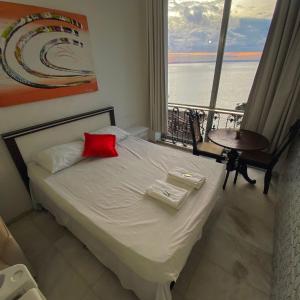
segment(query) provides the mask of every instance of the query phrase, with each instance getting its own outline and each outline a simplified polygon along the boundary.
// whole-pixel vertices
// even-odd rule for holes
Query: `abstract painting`
[[[85,16],[52,9],[5,2],[0,1],[0,106],[7,106],[30,102],[95,91],[98,89],[97,81],[92,63],[87,20]]]

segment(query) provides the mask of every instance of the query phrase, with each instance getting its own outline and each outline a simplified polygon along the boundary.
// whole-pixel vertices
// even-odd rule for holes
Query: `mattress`
[[[30,179],[47,193],[58,207],[80,223],[93,238],[97,239],[109,249],[131,270],[147,281],[161,283],[176,281],[194,244],[201,234],[202,228],[215,204],[218,196],[224,171],[224,165],[219,164],[212,160],[194,156],[188,153],[150,143],[146,141],[131,136],[118,144],[119,157],[103,159],[87,159],[71,167],[53,175],[33,163],[29,164],[28,171]],[[182,167],[195,172],[199,172],[207,177],[207,181],[199,191],[191,190],[189,196],[180,210],[176,210],[145,195],[146,188],[157,179],[166,180],[168,171],[175,167]]]

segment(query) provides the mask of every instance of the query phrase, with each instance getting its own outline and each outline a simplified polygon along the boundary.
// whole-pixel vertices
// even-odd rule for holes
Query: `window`
[[[249,95],[265,43],[274,9],[275,1],[271,0],[251,1],[233,0],[232,2],[224,55],[221,76],[217,100],[217,107],[224,108],[234,109],[241,104],[246,103]]]
[[[169,98],[169,102],[189,104],[195,104],[208,106],[210,102],[210,96],[213,82],[221,24],[223,12],[223,3],[214,6],[214,10],[210,9],[215,1],[200,0],[194,1],[169,0],[169,5]]]
[[[169,79],[168,85],[169,89],[169,103],[173,103],[227,109],[237,109],[247,102],[248,97],[266,39],[275,5],[276,0],[169,0],[169,38],[168,42],[169,50],[169,67],[168,71]]]

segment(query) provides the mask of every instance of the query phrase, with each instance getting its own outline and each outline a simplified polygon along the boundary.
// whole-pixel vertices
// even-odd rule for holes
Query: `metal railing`
[[[175,144],[179,143],[181,145],[186,147],[192,143],[192,137],[190,125],[189,120],[189,113],[196,110],[200,117],[200,130],[203,140],[207,140],[207,135],[210,130],[214,130],[220,128],[240,128],[244,113],[243,111],[224,109],[212,109],[207,107],[190,105],[180,105],[172,103],[168,103],[168,132],[166,136],[165,135],[165,140],[169,141]],[[213,121],[208,122],[209,118]],[[211,126],[208,125],[210,122]]]

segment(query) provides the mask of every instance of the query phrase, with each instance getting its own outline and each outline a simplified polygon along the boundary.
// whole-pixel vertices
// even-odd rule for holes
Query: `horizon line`
[[[182,52],[168,52],[168,55],[192,55],[190,56],[199,55],[217,55],[217,53],[216,51],[212,52],[204,51],[196,51],[192,52],[190,51],[184,52],[184,51]],[[231,55],[261,55],[262,53],[262,51],[225,51],[224,54]]]

